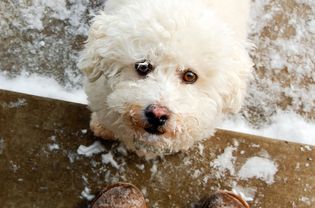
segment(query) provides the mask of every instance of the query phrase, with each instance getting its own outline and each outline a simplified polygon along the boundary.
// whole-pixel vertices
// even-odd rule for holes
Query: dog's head
[[[146,154],[150,152],[154,154],[169,153],[189,148],[196,141],[210,136],[221,117],[225,113],[235,112],[240,109],[245,90],[251,63],[243,44],[235,37],[233,31],[209,9],[200,3],[192,1],[164,1],[146,0],[144,1],[132,1],[127,5],[111,13],[102,13],[94,18],[85,48],[81,55],[79,66],[84,72],[88,79],[86,86],[91,108],[102,117],[104,124],[110,128],[117,137],[125,142],[129,148],[136,150],[140,154]]]

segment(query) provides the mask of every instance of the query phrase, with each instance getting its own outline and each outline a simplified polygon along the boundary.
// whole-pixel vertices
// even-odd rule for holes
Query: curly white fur
[[[92,115],[91,127],[95,134],[108,139],[114,137],[124,142],[128,149],[135,151],[139,155],[149,157],[186,150],[196,142],[211,136],[224,114],[238,111],[241,106],[250,72],[251,62],[246,50],[247,45],[246,36],[246,23],[249,7],[249,0],[149,0],[108,0],[104,10],[94,18],[90,30],[89,36],[79,62],[79,67],[86,75],[85,87]],[[171,111],[171,116],[165,127],[166,133],[159,135],[147,133],[142,127],[145,122],[144,109],[151,104],[158,104],[166,107]],[[137,61],[147,59],[156,68],[144,78],[138,75],[134,66]],[[199,78],[194,84],[183,83],[181,73],[188,68],[195,72]]]

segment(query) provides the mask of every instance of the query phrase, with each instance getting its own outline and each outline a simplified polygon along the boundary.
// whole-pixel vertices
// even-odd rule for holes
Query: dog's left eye
[[[145,60],[143,61],[138,62],[135,64],[135,68],[137,72],[140,76],[145,76],[153,70],[153,66],[152,65],[149,61]]]
[[[198,78],[198,75],[195,73],[189,70],[187,71],[185,71],[182,78],[184,82],[188,84],[192,84],[196,82]]]

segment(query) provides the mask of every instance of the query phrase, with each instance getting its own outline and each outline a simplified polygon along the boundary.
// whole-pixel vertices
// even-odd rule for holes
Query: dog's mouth
[[[165,128],[158,126],[146,126],[148,127],[144,127],[144,130],[149,133],[151,134],[160,135],[164,134],[166,132]]]

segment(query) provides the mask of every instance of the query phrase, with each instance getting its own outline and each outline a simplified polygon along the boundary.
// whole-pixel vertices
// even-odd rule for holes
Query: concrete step
[[[80,145],[90,146],[96,139],[88,129],[89,117],[89,112],[86,106],[78,104],[0,90],[0,207],[44,207],[48,208],[65,207],[85,207],[89,204],[84,193],[94,194],[107,184],[119,181],[131,182],[140,188],[145,194],[151,207],[191,207],[203,198],[218,189],[235,189],[242,192],[249,198],[254,198],[250,203],[252,207],[268,208],[273,207],[278,208],[299,207],[297,208],[315,207],[315,147],[297,144],[222,130],[218,130],[215,136],[187,152],[174,155],[152,161],[145,161],[130,153],[126,154],[124,148],[117,142],[101,141],[104,148],[103,152],[89,157],[77,154],[77,150]],[[113,160],[105,160],[112,156]],[[254,166],[254,170],[247,169]],[[87,188],[91,189],[90,193]]]

